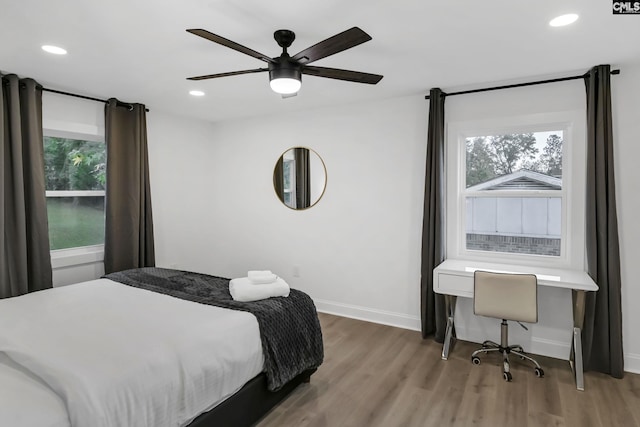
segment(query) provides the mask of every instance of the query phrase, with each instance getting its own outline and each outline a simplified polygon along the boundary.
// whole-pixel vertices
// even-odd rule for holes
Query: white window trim
[[[461,122],[449,122],[447,128],[445,155],[446,175],[445,179],[446,233],[446,257],[451,258],[489,261],[524,265],[564,267],[569,268],[584,269],[585,260],[585,208],[586,144],[585,130],[586,123],[583,111],[564,111]],[[550,256],[466,250],[466,220],[465,197],[471,196],[490,196],[485,193],[481,195],[477,192],[465,193],[465,173],[466,151],[462,152],[467,137],[485,135],[545,131],[561,128],[564,132],[563,157],[563,181],[562,190],[512,191],[507,194],[501,192],[500,196],[550,196],[562,195],[562,223],[561,257]],[[492,192],[494,197],[498,194]]]
[[[98,197],[105,196],[105,190],[53,190],[49,191],[46,191],[46,197]]]
[[[58,129],[51,127],[44,127],[43,132],[45,136],[49,136],[55,138],[61,138],[78,139],[84,141],[102,142],[103,143],[105,142],[104,138],[104,134],[98,133],[87,133],[84,128],[82,133],[81,131],[76,132],[68,130]],[[56,123],[57,125],[62,126],[60,123]],[[50,126],[54,123],[49,123]]]
[[[96,245],[82,247],[53,250],[51,251],[51,257],[52,269],[56,270],[57,269],[95,263],[103,262],[104,258],[104,244]]]

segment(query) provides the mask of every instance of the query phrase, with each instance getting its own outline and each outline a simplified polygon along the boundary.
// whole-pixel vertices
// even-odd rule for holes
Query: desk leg
[[[445,295],[445,305],[447,316],[447,321],[444,341],[443,346],[442,354],[441,358],[444,360],[448,360],[449,353],[452,345],[452,341],[455,340],[455,336],[454,317],[455,312],[456,296],[450,295]]]
[[[574,290],[572,292],[574,324],[573,331],[572,344],[570,356],[570,364],[575,376],[577,390],[584,391],[584,384],[583,367],[582,352],[581,333],[584,323],[586,291]]]

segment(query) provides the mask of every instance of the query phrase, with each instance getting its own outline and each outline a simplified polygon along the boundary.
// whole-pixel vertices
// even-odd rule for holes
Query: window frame
[[[576,110],[517,116],[492,118],[480,120],[448,123],[445,144],[445,199],[446,257],[451,258],[524,265],[580,268],[584,267],[585,212],[586,142],[585,134],[586,124],[583,112]],[[516,133],[539,132],[551,130],[563,130],[563,173],[561,190],[494,190],[490,192],[466,191],[466,139],[470,137]],[[526,197],[561,197],[561,256],[498,252],[466,249],[466,197]]]
[[[101,244],[50,250],[51,255],[52,269],[56,269],[94,263],[103,261],[104,257],[104,243]],[[43,145],[45,137],[53,137],[73,139],[103,143],[106,151],[106,141],[104,135],[98,133],[94,134],[75,131],[70,131],[43,127]],[[45,197],[94,197],[99,196],[106,197],[106,190],[45,190]]]

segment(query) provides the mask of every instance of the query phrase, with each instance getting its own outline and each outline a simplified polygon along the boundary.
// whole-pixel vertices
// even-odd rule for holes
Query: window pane
[[[51,250],[95,245],[104,243],[104,196],[93,196],[91,197],[47,197],[47,204],[49,227],[49,234]]]
[[[562,205],[560,197],[501,197],[466,197],[466,204],[466,250],[473,250],[555,256],[561,256],[561,232]]]
[[[466,138],[466,188],[473,191],[494,190],[541,190],[562,189],[562,156],[563,130],[552,131],[479,136]]]
[[[562,156],[563,130],[539,132],[484,135],[466,138],[465,181],[466,191],[476,193],[488,192],[481,197],[466,197],[466,250],[560,256],[561,248],[562,199],[560,194],[556,197],[507,197],[502,195],[509,191],[562,191]]]
[[[52,250],[104,244],[104,192],[106,177],[106,154],[104,142],[89,141],[78,139],[45,136],[43,141],[45,161],[45,173],[50,245]],[[67,191],[73,194],[58,193]]]
[[[106,172],[105,163],[106,159],[105,144],[100,142],[44,136],[45,170],[46,190],[68,190],[105,190]]]
[[[283,165],[283,171],[284,177],[283,181],[284,193],[284,204],[292,208],[295,208],[295,159],[290,159],[284,158]],[[287,155],[293,155],[288,150]]]

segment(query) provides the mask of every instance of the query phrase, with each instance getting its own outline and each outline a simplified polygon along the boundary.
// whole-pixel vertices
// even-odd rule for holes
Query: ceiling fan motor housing
[[[268,63],[269,71],[269,76],[270,80],[285,78],[295,79],[296,80],[301,81],[301,66],[297,63],[291,60],[288,55],[284,54],[281,56],[276,58],[272,58],[276,61]]]

